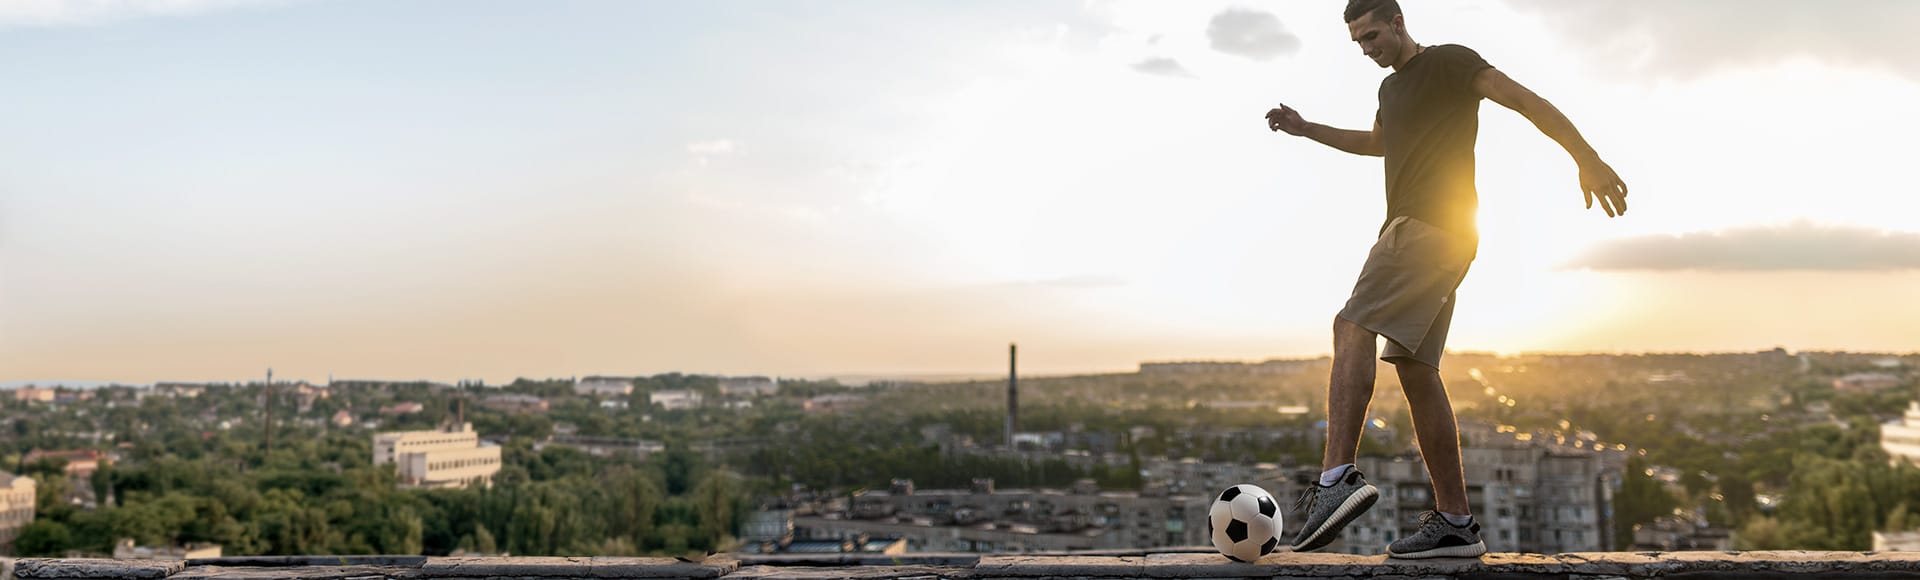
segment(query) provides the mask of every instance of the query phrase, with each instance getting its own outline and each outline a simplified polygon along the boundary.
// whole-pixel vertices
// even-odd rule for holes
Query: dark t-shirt
[[[1474,152],[1480,96],[1471,88],[1475,73],[1491,66],[1471,49],[1457,45],[1439,45],[1426,48],[1381,82],[1377,118],[1384,132],[1385,170],[1388,222],[1399,216],[1409,216],[1477,241],[1475,218],[1477,207]]]

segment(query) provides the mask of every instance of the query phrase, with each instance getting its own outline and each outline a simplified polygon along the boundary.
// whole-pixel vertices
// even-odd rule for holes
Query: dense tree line
[[[724,550],[746,514],[748,491],[739,477],[712,467],[684,448],[670,448],[663,460],[645,465],[588,456],[578,450],[556,447],[535,453],[526,444],[510,444],[505,450],[505,466],[491,487],[439,490],[399,489],[392,467],[368,463],[370,441],[363,437],[334,436],[291,442],[258,466],[211,456],[189,459],[170,455],[97,471],[93,479],[115,500],[92,511],[62,503],[68,483],[57,464],[38,464],[27,474],[40,481],[38,519],[24,529],[15,546],[20,555],[63,555],[70,551],[105,554],[117,539],[129,538],[143,545],[175,545],[193,542],[219,543],[227,555],[282,554],[445,554],[457,549],[481,553],[504,552],[520,555],[630,555]]]

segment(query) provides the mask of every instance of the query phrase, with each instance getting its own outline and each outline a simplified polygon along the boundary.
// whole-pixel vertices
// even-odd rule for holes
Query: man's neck
[[[1403,51],[1402,56],[1391,66],[1396,72],[1400,71],[1404,66],[1420,53],[1424,51],[1426,47],[1413,42],[1409,37],[1406,42],[1414,48],[1408,51]]]

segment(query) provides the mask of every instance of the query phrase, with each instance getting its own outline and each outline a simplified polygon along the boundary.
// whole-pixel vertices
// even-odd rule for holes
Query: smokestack
[[[1014,435],[1017,429],[1017,344],[1009,343],[1009,375],[1007,397],[1007,412],[1005,424],[1006,447],[1010,450],[1014,449]]]
[[[272,375],[272,369],[268,368],[266,373],[265,398],[265,416],[264,425],[266,454],[270,458],[273,447],[273,409],[274,391]]]

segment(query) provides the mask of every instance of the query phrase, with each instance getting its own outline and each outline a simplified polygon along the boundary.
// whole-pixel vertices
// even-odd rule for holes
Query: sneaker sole
[[[1477,557],[1485,554],[1487,549],[1483,541],[1468,545],[1444,547],[1408,553],[1396,553],[1389,549],[1388,556],[1392,558],[1403,559],[1418,559],[1444,557]]]
[[[1378,494],[1377,488],[1369,484],[1361,488],[1347,498],[1321,526],[1302,543],[1292,547],[1294,552],[1305,552],[1315,550],[1330,544],[1337,536],[1338,532],[1377,502]]]

